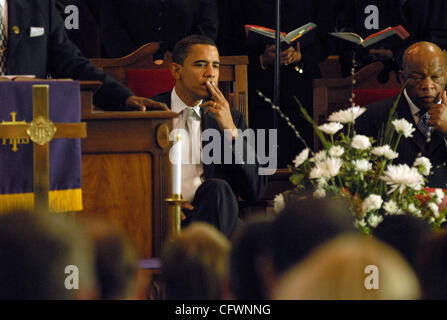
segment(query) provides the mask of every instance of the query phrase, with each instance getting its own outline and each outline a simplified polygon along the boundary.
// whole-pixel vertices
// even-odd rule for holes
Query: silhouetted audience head
[[[263,300],[269,298],[273,279],[273,271],[271,233],[272,220],[268,218],[257,218],[256,220],[248,222],[238,230],[233,239],[230,257],[230,287],[234,298],[241,300]]]
[[[385,216],[383,220],[372,233],[375,237],[391,246],[401,253],[407,260],[411,266],[414,266],[416,255],[421,244],[424,239],[431,234],[432,229],[426,221],[411,215],[392,215],[388,216]]]
[[[345,234],[326,243],[316,249],[304,260],[284,275],[275,291],[274,299],[297,300],[374,300],[415,299],[420,298],[420,287],[414,271],[397,251],[387,245],[372,237],[358,234]]]
[[[330,199],[314,199],[309,196],[300,200],[287,203],[285,208],[277,217],[273,223],[272,227],[273,261],[275,274],[279,275],[303,259],[307,255],[317,246],[341,233],[349,231],[355,231],[352,214],[349,211],[346,203],[342,200]]]
[[[435,233],[424,242],[421,247],[416,262],[416,269],[421,283],[422,291],[422,299],[440,299],[444,300],[447,299],[447,230]]]
[[[221,299],[227,285],[228,277],[228,261],[230,249],[230,243],[228,239],[214,227],[208,224],[200,222],[195,222],[182,230],[180,234],[174,239],[166,244],[162,257],[162,275],[165,286],[166,298],[174,300],[210,300]]]
[[[89,218],[83,221],[88,235],[92,243],[95,255],[96,276],[98,284],[99,298],[104,300],[115,299],[129,299],[134,297],[136,287],[137,265],[137,258],[134,246],[122,231],[117,227],[103,220]]]
[[[96,297],[96,290],[93,260],[93,253],[84,233],[72,220],[68,220],[61,215],[53,214],[14,212],[0,217],[0,300],[9,299],[13,300],[20,299],[35,300],[52,299],[88,299]]]

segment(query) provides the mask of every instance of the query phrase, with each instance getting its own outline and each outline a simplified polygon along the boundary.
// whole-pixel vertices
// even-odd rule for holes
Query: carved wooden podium
[[[99,217],[118,224],[124,229],[137,248],[139,258],[159,257],[161,249],[166,233],[166,219],[169,208],[163,200],[171,195],[171,172],[169,158],[169,132],[172,128],[172,120],[178,114],[170,112],[153,111],[149,112],[101,112],[93,111],[92,98],[94,91],[100,86],[100,82],[81,82],[82,120],[87,123],[87,139],[82,140],[82,181],[83,203],[84,209],[82,215]]]

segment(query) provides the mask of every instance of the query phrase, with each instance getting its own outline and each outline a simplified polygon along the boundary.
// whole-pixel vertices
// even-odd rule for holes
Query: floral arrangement
[[[356,225],[363,233],[370,233],[383,219],[385,215],[410,214],[425,219],[435,227],[439,227],[446,219],[447,210],[444,203],[445,193],[441,188],[429,193],[424,187],[432,166],[429,159],[421,156],[416,159],[411,167],[405,164],[393,164],[393,160],[398,159],[397,147],[401,139],[411,137],[415,129],[412,124],[404,119],[394,119],[394,115],[400,95],[390,113],[388,124],[382,129],[381,137],[377,142],[373,138],[355,133],[355,120],[367,110],[357,106],[336,112],[330,115],[327,123],[317,126],[301,105],[301,111],[309,122],[311,122],[323,145],[324,149],[314,154],[308,147],[300,153],[289,167],[292,173],[290,180],[296,186],[294,190],[290,190],[276,196],[274,210],[278,212],[284,207],[284,203],[301,194],[302,190],[313,190],[314,198],[323,198],[327,196],[340,196],[347,199],[356,221]]]

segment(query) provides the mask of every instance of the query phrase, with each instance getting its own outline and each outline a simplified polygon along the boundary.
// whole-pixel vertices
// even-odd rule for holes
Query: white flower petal
[[[339,146],[332,146],[330,150],[329,151],[329,155],[332,157],[341,157],[344,153],[345,151],[343,147]]]
[[[327,123],[323,125],[320,125],[318,128],[323,132],[330,135],[333,135],[343,128],[343,126],[341,123],[337,122],[333,122],[331,123]]]
[[[430,174],[430,171],[432,167],[432,165],[429,159],[425,157],[418,157],[415,161],[413,165],[415,167],[417,167],[422,170],[422,174],[426,176]]]
[[[274,199],[274,207],[273,209],[275,213],[279,213],[283,210],[285,206],[284,197],[282,193],[277,195],[276,195]]]
[[[362,135],[357,135],[353,137],[351,144],[352,147],[359,150],[365,150],[370,148],[371,146],[370,138],[366,136]]]
[[[415,129],[411,123],[406,120],[407,119],[401,118],[403,119],[397,119],[392,121],[392,123],[397,133],[404,135],[407,139],[409,137],[413,137],[413,133],[415,130]]]
[[[313,193],[313,197],[317,199],[322,199],[326,197],[326,191],[323,189],[318,189]]]
[[[383,221],[383,217],[378,215],[372,215],[368,218],[368,222],[371,227],[375,228]]]
[[[365,172],[371,169],[372,168],[372,164],[366,159],[361,159],[359,160],[354,160],[353,163],[354,166],[357,171],[361,172]]]
[[[305,162],[308,158],[309,153],[309,149],[307,148],[306,148],[298,155],[296,157],[293,162],[296,168],[297,167],[298,167]]]
[[[407,187],[411,188],[415,190],[420,190],[424,183],[423,177],[419,173],[416,168],[411,168],[405,164],[398,165],[389,165],[386,170],[383,176],[379,178],[384,181],[392,187],[390,193],[395,191],[398,187],[400,192],[401,192]]]
[[[365,214],[371,211],[377,210],[381,208],[383,201],[380,195],[375,194],[371,194],[363,201],[362,208],[362,212]]]
[[[358,106],[357,106],[347,109],[338,111],[331,114],[328,119],[330,122],[351,123],[353,122],[361,115],[366,111],[366,108],[362,108]]]

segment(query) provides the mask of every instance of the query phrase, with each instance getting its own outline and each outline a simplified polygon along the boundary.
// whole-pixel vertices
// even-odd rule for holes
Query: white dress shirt
[[[182,138],[182,180],[181,184],[182,198],[191,202],[193,199],[196,191],[202,182],[201,177],[203,173],[203,165],[201,161],[201,149],[202,145],[201,140],[201,126],[200,105],[203,101],[199,101],[196,105],[191,107],[186,105],[178,96],[174,88],[171,94],[171,110],[181,115],[173,120],[174,129],[183,129],[187,131],[192,135],[191,137],[187,136]],[[192,108],[194,113],[195,120],[190,123],[190,127],[188,128],[186,108]],[[189,145],[190,145],[189,141],[192,141],[192,152],[190,152]]]

